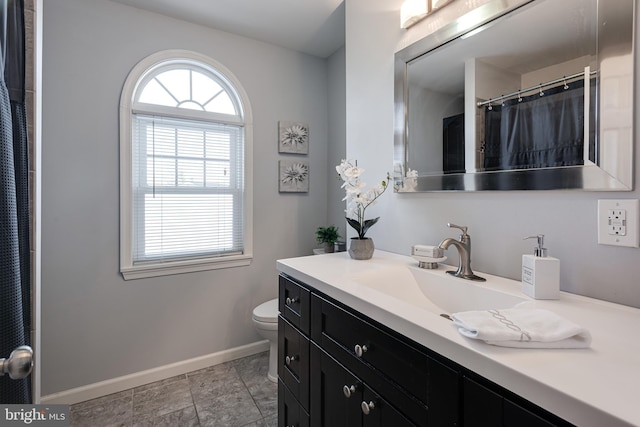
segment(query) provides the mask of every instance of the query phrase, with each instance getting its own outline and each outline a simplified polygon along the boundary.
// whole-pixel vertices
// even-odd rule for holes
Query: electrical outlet
[[[639,213],[640,201],[637,199],[627,199],[619,200],[607,199],[598,201],[598,244],[631,247],[639,247],[640,241],[640,231],[638,224],[640,221]]]
[[[614,235],[626,236],[626,209],[609,209],[608,212],[608,231],[609,235]]]

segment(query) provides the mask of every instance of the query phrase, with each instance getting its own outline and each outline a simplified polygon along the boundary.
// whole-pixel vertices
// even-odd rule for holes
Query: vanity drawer
[[[307,410],[309,409],[309,340],[290,324],[281,316],[278,318],[278,376],[299,402],[301,406]]]
[[[348,368],[362,372],[357,364],[361,364],[381,375],[388,381],[394,383],[425,404],[428,404],[428,388],[429,380],[428,371],[429,359],[427,355],[377,327],[318,296],[313,293],[311,305],[313,328],[311,332],[311,339],[325,349]]]
[[[279,311],[282,316],[293,325],[305,334],[309,335],[310,313],[310,294],[309,290],[305,288],[287,276],[281,274],[279,277]]]

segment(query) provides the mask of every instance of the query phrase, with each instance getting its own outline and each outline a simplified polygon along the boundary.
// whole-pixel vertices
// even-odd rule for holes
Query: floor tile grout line
[[[134,402],[133,397],[134,393],[133,392],[133,387],[131,390],[131,398],[130,402],[131,408],[129,420],[129,425],[132,427],[133,427],[134,423]]]
[[[186,375],[187,374],[180,374],[169,378],[173,380],[169,382],[164,379],[134,388],[134,390],[145,387],[143,390],[133,393],[133,405],[132,424],[135,424],[136,419],[136,415],[143,418],[147,417],[151,419],[153,423],[157,419],[189,409],[191,407],[195,408],[194,402],[192,397],[190,383]],[[171,387],[181,382],[184,381],[189,392],[190,402],[186,406],[174,408],[169,412],[160,414],[158,413],[161,408],[156,408],[150,412],[136,412],[135,407],[135,398],[144,396],[144,395],[149,393],[154,394],[159,389],[165,387]]]
[[[184,374],[186,375],[187,381],[189,385],[189,392],[190,394],[193,407],[196,414],[197,422],[198,420],[198,425],[201,426],[200,414],[197,406],[195,400],[192,387],[191,381],[189,377],[189,373]]]
[[[251,392],[251,391],[249,387],[240,372],[237,368],[237,364],[233,368],[236,372],[241,381],[252,400],[254,405],[258,411],[260,415],[260,419],[258,420],[253,421],[253,423],[255,423],[260,420],[264,420],[264,415],[261,410],[260,406]],[[247,424],[248,425],[252,423]]]
[[[261,417],[264,418],[264,414],[263,414],[261,409],[253,394],[252,395],[251,390],[244,378],[243,376],[237,368],[237,364],[234,368],[238,374],[238,376],[242,382],[247,392],[250,396],[254,404],[260,413]]]
[[[264,415],[260,406],[256,400],[249,387],[241,374],[238,371],[238,375],[248,393],[261,416],[261,417],[264,421]]]

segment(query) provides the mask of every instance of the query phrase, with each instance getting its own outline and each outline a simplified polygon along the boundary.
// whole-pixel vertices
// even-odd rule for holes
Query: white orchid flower
[[[335,167],[336,171],[342,180],[344,181],[341,187],[345,189],[345,196],[342,200],[347,202],[347,208],[345,211],[348,223],[357,231],[360,239],[364,238],[367,230],[378,221],[379,218],[365,220],[365,211],[367,207],[374,203],[387,188],[391,178],[388,173],[385,181],[380,185],[367,189],[365,183],[360,181],[360,177],[363,173],[364,169],[357,166],[357,162],[352,163],[351,161],[343,159],[340,164]]]

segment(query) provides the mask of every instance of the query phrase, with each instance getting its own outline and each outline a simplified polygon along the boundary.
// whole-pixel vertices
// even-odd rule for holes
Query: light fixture
[[[429,11],[428,0],[406,0],[401,4],[400,17],[400,26],[405,29],[408,28],[416,23],[426,17]]]
[[[454,0],[406,0],[402,3],[400,12],[401,22],[401,28],[405,29],[410,27],[442,7],[452,2]]]
[[[432,7],[434,10],[444,5],[450,1],[451,0],[431,0],[432,6]]]

